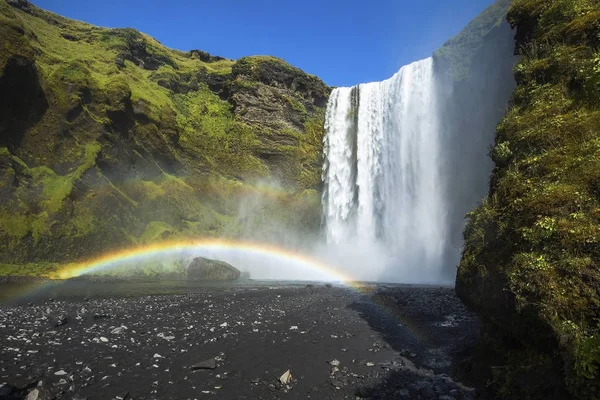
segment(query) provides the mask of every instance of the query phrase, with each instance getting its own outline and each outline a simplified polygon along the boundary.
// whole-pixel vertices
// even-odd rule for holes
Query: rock
[[[7,396],[11,394],[13,392],[14,388],[13,386],[6,384],[1,384],[0,387],[0,396]]]
[[[291,370],[288,370],[282,374],[279,379],[279,380],[281,383],[281,384],[285,385],[291,382],[292,379]]]
[[[54,375],[58,376],[62,376],[67,375],[67,371],[66,373],[64,370],[60,370],[56,372],[55,373]]]
[[[187,276],[189,280],[209,280],[213,281],[226,280],[237,280],[240,276],[240,271],[236,268],[229,264],[221,261],[208,259],[201,257],[196,257],[188,267]]]
[[[39,400],[40,398],[40,392],[38,389],[34,389],[27,395],[26,400]]]
[[[100,337],[99,339],[100,341],[105,343],[109,341],[108,340],[106,337]]]
[[[453,397],[448,395],[440,395],[438,398],[438,400],[457,400]]]
[[[433,384],[427,381],[419,381],[415,383],[422,398],[427,399],[433,399],[437,397],[433,389]]]
[[[192,370],[207,369],[213,370],[217,367],[215,358],[211,358],[209,359],[208,359],[193,365],[190,367]]]
[[[121,327],[114,328],[111,332],[111,334],[120,334],[127,330],[127,327],[123,326],[119,326]]]
[[[60,316],[58,316],[55,320],[51,320],[51,326],[55,328],[65,325],[69,322],[67,317],[62,315]]]
[[[115,400],[127,400],[129,397],[129,392],[125,391],[127,392],[123,392],[115,396]]]
[[[373,367],[376,365],[372,362],[367,362],[365,365],[368,367]]]
[[[24,9],[28,7],[29,5],[29,4],[28,0],[7,0],[7,3],[12,6],[17,8]]]
[[[408,399],[412,396],[410,396],[410,391],[406,389],[401,389],[398,393],[399,397],[404,399]]]
[[[332,366],[338,366],[340,365],[340,361],[336,359],[334,359],[330,361],[329,360],[329,364]]]

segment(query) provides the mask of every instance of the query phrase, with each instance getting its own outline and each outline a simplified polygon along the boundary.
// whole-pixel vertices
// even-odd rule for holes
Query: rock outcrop
[[[522,399],[600,399],[600,198],[598,188],[600,173],[598,134],[600,111],[600,24],[600,2],[580,0],[543,2],[532,0],[514,0],[508,15],[510,23],[516,28],[517,52],[521,57],[514,70],[517,83],[507,114],[498,127],[491,155],[495,165],[490,181],[489,194],[477,208],[468,215],[468,223],[464,231],[465,245],[456,280],[456,290],[461,299],[480,316],[482,323],[482,341],[471,370],[499,398]]]
[[[150,37],[133,29],[106,29],[67,19],[43,10],[24,0],[0,0],[0,123],[0,264],[12,270],[39,265],[39,274],[51,273],[52,268],[41,267],[88,258],[115,249],[161,241],[212,236],[241,236],[248,230],[255,236],[280,237],[283,231],[315,232],[321,223],[319,193],[324,113],[329,87],[317,78],[272,57],[247,57],[234,61],[196,50],[185,52],[168,49]],[[243,216],[238,218],[238,209],[251,198]]]
[[[240,276],[241,272],[236,268],[226,262],[199,257],[196,257],[190,264],[187,271],[187,276],[189,280],[220,281],[226,281],[237,280]]]

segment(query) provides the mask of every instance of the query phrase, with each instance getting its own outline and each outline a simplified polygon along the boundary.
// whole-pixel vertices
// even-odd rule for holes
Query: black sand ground
[[[477,338],[477,320],[463,308],[451,288],[384,286],[367,288],[359,292],[347,288],[283,286],[255,286],[203,289],[198,292],[186,294],[58,300],[36,300],[28,304],[0,306],[0,386],[0,399],[77,399],[319,399],[475,399],[477,394],[448,377],[452,365]],[[192,370],[190,366],[206,360],[217,365],[214,369]],[[292,379],[284,384],[280,379],[289,369]]]

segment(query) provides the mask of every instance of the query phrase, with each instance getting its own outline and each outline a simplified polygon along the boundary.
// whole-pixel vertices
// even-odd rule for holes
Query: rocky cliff
[[[516,48],[520,59],[514,70],[517,84],[507,114],[496,130],[495,144],[491,152],[495,167],[490,180],[489,193],[480,206],[470,213],[465,231],[465,245],[457,276],[456,290],[464,302],[479,313],[483,327],[482,343],[472,371],[499,398],[522,399],[600,399],[600,162],[600,3],[596,0],[514,0],[507,17],[516,30]]]
[[[504,116],[508,102],[515,85],[513,70],[516,60],[514,53],[514,32],[506,19],[511,0],[497,0],[473,20],[457,35],[446,42],[444,46],[434,53],[438,91],[436,100],[443,130],[441,147],[443,151],[442,160],[444,198],[452,205],[447,214],[447,228],[450,233],[448,248],[446,274],[449,281],[454,279],[459,258],[458,250],[463,244],[462,232],[464,217],[487,193],[489,176],[493,166],[488,154],[490,145],[494,140],[495,128]]]
[[[57,263],[72,261],[113,249],[165,239],[216,236],[239,237],[251,232],[256,239],[262,235],[281,237],[283,229],[304,232],[315,231],[320,223],[319,193],[324,110],[330,90],[322,81],[274,57],[260,56],[229,60],[198,50],[184,52],[168,49],[149,36],[132,29],[105,29],[70,20],[43,10],[24,0],[0,0],[0,195],[0,273],[49,273]]]

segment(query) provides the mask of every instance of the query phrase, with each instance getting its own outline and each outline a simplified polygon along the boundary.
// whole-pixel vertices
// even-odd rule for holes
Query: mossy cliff
[[[25,0],[0,0],[0,205],[0,271],[46,273],[57,263],[77,260],[107,251],[157,240],[219,236],[239,237],[248,234],[281,237],[283,230],[316,231],[320,222],[319,194],[324,110],[330,90],[322,81],[276,58],[260,56],[229,60],[197,50],[184,52],[168,49],[154,39],[132,29],[105,29],[70,20],[40,9]]]
[[[516,29],[516,48],[520,59],[514,70],[517,84],[507,114],[498,127],[491,155],[495,165],[490,182],[489,194],[478,208],[468,215],[468,223],[464,231],[465,245],[457,276],[457,293],[482,319],[483,337],[473,374],[488,381],[488,387],[501,399],[600,399],[600,2],[596,0],[513,0],[507,19]]]

